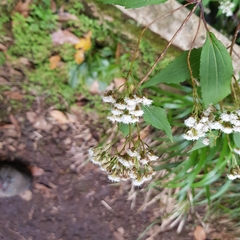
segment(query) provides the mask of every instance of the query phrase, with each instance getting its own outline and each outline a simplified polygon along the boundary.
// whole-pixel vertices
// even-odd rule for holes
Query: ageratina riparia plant
[[[118,149],[119,138],[117,132],[113,140],[109,143],[105,143],[100,147],[91,148],[89,151],[89,155],[92,163],[99,165],[101,170],[107,173],[110,180],[116,182],[130,180],[132,180],[133,185],[138,186],[142,185],[146,181],[151,180],[156,173],[151,166],[153,162],[157,160],[158,158],[148,146],[141,139],[138,131],[136,140],[131,132],[131,127],[135,124],[139,124],[140,120],[144,113],[142,107],[151,105],[153,101],[138,93],[128,93],[128,91],[121,92],[117,90],[114,91],[108,91],[102,98],[104,102],[110,105],[110,115],[106,117],[114,124],[123,124],[129,127],[129,132],[121,149]]]

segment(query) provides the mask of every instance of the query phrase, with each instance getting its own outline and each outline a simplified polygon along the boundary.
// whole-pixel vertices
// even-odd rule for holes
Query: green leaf
[[[142,108],[144,112],[144,114],[143,116],[145,121],[154,127],[158,129],[159,129],[163,130],[170,139],[172,142],[172,136],[171,127],[169,123],[166,115],[163,109],[159,107],[153,106],[143,106]]]
[[[160,4],[165,2],[168,0],[97,0],[106,4],[114,4],[124,6],[126,8],[137,8],[153,4]]]
[[[144,84],[143,84],[142,88],[144,88],[162,83],[168,83],[166,84],[175,83],[179,83],[184,81],[188,79],[190,79],[190,73],[188,67],[187,61],[188,51],[184,51],[181,55],[171,62],[168,65],[152,78]],[[190,62],[194,78],[199,78],[199,70],[200,62],[201,48],[199,49],[194,49],[191,51],[190,58]]]
[[[200,82],[202,94],[202,98],[206,107],[210,104],[216,104],[224,98],[230,93],[230,86],[231,78],[233,73],[232,60],[229,53],[221,42],[215,37],[213,33],[209,33],[202,49],[200,61]]]
[[[234,133],[233,132],[233,136],[234,142],[237,148],[240,148],[240,133],[236,133],[238,132]]]
[[[123,134],[125,138],[129,133],[129,124],[119,123],[119,129]]]

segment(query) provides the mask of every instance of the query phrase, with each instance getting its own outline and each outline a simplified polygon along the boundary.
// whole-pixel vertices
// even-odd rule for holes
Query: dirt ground
[[[140,235],[152,222],[154,208],[160,206],[154,206],[144,211],[138,211],[143,201],[140,187],[135,207],[131,210],[131,203],[128,199],[130,184],[116,185],[109,181],[106,175],[90,162],[86,162],[88,149],[96,145],[103,130],[94,117],[88,116],[82,112],[70,117],[75,120],[71,122],[59,123],[59,118],[50,116],[51,111],[39,110],[10,114],[5,105],[0,103],[1,115],[0,138],[0,153],[1,161],[8,159],[23,162],[28,165],[37,167],[38,172],[34,177],[31,190],[32,195],[28,195],[24,197],[17,196],[9,198],[0,198],[0,213],[0,239],[7,240],[40,240],[44,239],[48,240],[79,240],[136,240]],[[186,233],[181,236],[176,234],[175,230],[159,235],[157,239],[172,240],[179,239],[189,240],[194,238]],[[148,239],[146,235],[139,239]]]

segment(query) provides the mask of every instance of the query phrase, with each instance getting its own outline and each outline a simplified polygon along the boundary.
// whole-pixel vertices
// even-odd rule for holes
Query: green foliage
[[[132,1],[126,0],[97,0],[107,4],[114,4],[123,6],[127,8],[136,8],[145,6],[153,4],[158,4],[166,2],[168,0],[130,0]]]
[[[106,88],[114,78],[115,77],[120,77],[121,75],[120,69],[118,65],[116,64],[114,59],[112,50],[110,48],[106,47],[107,48],[104,48],[100,51],[94,54],[92,58],[90,55],[92,54],[87,55],[89,56],[86,62],[85,62],[80,65],[76,65],[76,64],[71,66],[69,72],[69,83],[72,88],[77,88],[80,84],[81,88],[83,86],[91,86],[95,80],[96,81],[97,81],[99,85],[100,90],[104,91]]]
[[[4,65],[5,63],[5,57],[3,52],[0,52],[0,66]]]
[[[163,130],[170,139],[171,140],[172,140],[172,136],[171,127],[169,123],[165,112],[163,108],[153,106],[147,107],[148,106],[143,106],[144,116],[144,120],[148,123],[155,127],[155,128]]]
[[[144,83],[142,87],[145,88],[156,85],[160,83],[168,83],[166,84],[175,83],[179,83],[190,79],[190,75],[188,66],[187,61],[188,51],[184,51],[181,55],[171,62],[166,67],[153,77],[145,83]],[[199,49],[194,49],[191,51],[190,58],[191,69],[195,78],[199,78],[199,68],[200,60],[201,48]]]
[[[230,86],[231,78],[233,73],[232,60],[228,52],[222,43],[215,37],[213,33],[209,33],[202,49],[201,55],[200,68],[200,79],[202,95],[203,101],[206,107],[210,104],[216,104],[224,98],[230,93]]]
[[[35,22],[33,25],[31,17],[25,18],[21,14],[16,13],[13,17],[13,26],[12,30],[15,40],[15,44],[9,48],[9,52],[13,55],[20,56],[24,56],[28,58],[28,59],[36,64],[39,64],[45,61],[51,54],[52,43],[49,32],[45,30],[41,30],[37,28]]]

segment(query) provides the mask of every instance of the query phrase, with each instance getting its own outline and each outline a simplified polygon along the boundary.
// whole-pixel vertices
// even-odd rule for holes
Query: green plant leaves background
[[[230,92],[230,85],[231,79],[233,72],[232,61],[230,55],[223,44],[215,37],[213,33],[209,33],[202,49],[200,61],[200,80],[202,95],[203,102],[205,106],[207,106],[212,103],[213,104],[217,103],[227,96]]]
[[[165,112],[164,109],[154,106],[147,107],[149,106],[143,106],[142,108],[144,112],[144,114],[143,116],[145,121],[156,128],[159,129],[163,130],[170,139],[172,142],[172,136],[171,127],[169,123]]]
[[[126,8],[137,8],[153,4],[158,4],[166,2],[168,0],[97,0],[106,4],[114,4],[124,6]]]
[[[142,87],[144,88],[156,85],[160,83],[165,83],[169,84],[174,83],[179,83],[184,81],[188,79],[190,79],[190,75],[187,62],[188,51],[184,51],[181,55],[171,62],[163,69],[157,74],[143,85]],[[194,49],[191,51],[190,58],[190,62],[194,78],[199,78],[199,72],[200,60],[201,48],[199,49]]]

